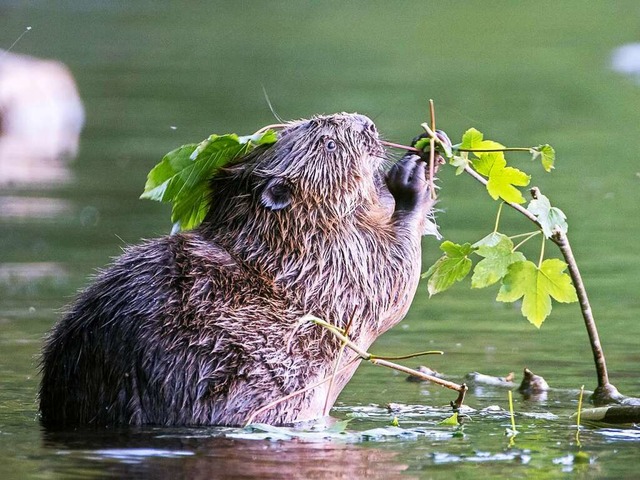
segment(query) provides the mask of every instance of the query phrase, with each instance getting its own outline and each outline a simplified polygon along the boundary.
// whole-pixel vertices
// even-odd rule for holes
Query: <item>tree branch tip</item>
[[[541,194],[540,190],[539,188],[534,186],[530,189],[530,193],[533,199],[538,199]]]

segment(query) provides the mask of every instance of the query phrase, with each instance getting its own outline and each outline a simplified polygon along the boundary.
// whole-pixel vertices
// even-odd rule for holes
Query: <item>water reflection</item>
[[[54,218],[64,214],[68,214],[73,210],[70,202],[62,199],[47,197],[24,197],[12,195],[5,196],[0,196],[0,218],[20,219],[29,218],[37,218],[41,219]]]
[[[79,138],[84,122],[84,110],[72,75],[63,63],[51,60],[46,60],[0,51],[0,186],[42,185],[63,183],[71,179],[67,161],[77,155]]]
[[[22,282],[38,280],[46,278],[59,278],[67,276],[67,272],[61,264],[53,262],[36,262],[32,263],[4,263],[0,264],[0,282]]]
[[[280,442],[231,439],[193,432],[168,436],[165,430],[160,436],[147,432],[85,432],[45,433],[44,447],[56,451],[58,460],[54,468],[57,474],[71,475],[75,472],[93,470],[122,478],[143,475],[150,478],[165,479],[185,478],[194,479],[227,478],[270,478],[274,479],[323,478],[362,478],[375,479],[412,478],[402,473],[409,467],[396,459],[398,452],[379,448],[335,442],[306,442],[292,441]]]
[[[640,43],[629,43],[616,48],[613,52],[611,60],[611,66],[614,71],[632,76],[636,81],[640,83]]]

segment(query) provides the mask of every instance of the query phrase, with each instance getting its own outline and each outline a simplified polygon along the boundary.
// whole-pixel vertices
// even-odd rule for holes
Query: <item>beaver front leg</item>
[[[395,216],[405,220],[404,216],[423,224],[419,231],[423,234],[431,234],[440,239],[437,227],[432,217],[432,210],[435,203],[435,197],[428,187],[434,183],[427,181],[428,163],[428,154],[424,153],[421,157],[412,153],[408,153],[391,168],[386,178],[387,188],[394,198],[395,202]],[[438,130],[437,134],[440,141],[447,144],[451,149],[451,142],[444,131]],[[436,154],[434,161],[434,174],[437,170],[439,165],[444,161],[440,155]],[[413,139],[411,145],[415,146],[420,139],[428,138],[428,134],[424,133]]]
[[[427,177],[428,163],[418,155],[407,154],[391,168],[386,177],[386,185],[396,204],[391,219],[393,241],[386,245],[387,250],[386,257],[389,261],[385,265],[385,272],[379,277],[386,279],[379,284],[388,294],[387,309],[383,310],[375,329],[368,334],[370,342],[395,325],[406,315],[417,289],[422,267],[421,256],[421,239],[424,234],[432,234],[439,238],[437,226],[433,220],[433,207],[435,199],[430,190]]]
[[[386,180],[388,189],[393,196],[395,201],[395,215],[401,212],[408,213],[427,213],[431,207],[432,203],[428,189],[428,184],[426,180],[427,164],[417,155],[407,154],[390,169]]]

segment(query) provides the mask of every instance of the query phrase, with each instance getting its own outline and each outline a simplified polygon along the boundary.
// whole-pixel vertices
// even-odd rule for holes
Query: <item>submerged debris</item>
[[[545,379],[541,376],[535,374],[527,368],[524,368],[524,376],[522,381],[517,390],[525,396],[530,395],[538,394],[549,390],[549,386]]]

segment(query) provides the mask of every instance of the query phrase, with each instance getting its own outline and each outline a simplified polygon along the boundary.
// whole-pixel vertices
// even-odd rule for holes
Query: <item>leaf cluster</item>
[[[222,168],[239,158],[247,154],[256,147],[270,145],[276,142],[277,138],[276,132],[271,129],[248,136],[239,136],[235,134],[217,135],[213,134],[198,144],[190,144],[184,145],[166,154],[163,158],[149,173],[141,198],[172,204],[171,220],[173,224],[173,232],[196,228],[204,219],[209,207],[210,189],[209,180]]]
[[[471,288],[485,288],[495,284],[500,284],[496,300],[503,302],[514,302],[522,299],[521,312],[532,324],[539,328],[552,310],[551,299],[565,303],[577,301],[576,292],[569,275],[565,272],[567,265],[559,259],[544,259],[544,242],[538,264],[527,259],[518,248],[540,232],[527,233],[510,237],[498,232],[500,208],[494,231],[475,243],[456,243],[445,240],[440,247],[444,254],[423,274],[423,278],[428,278],[427,286],[430,296],[443,291],[465,278],[472,272]],[[469,168],[486,179],[487,192],[493,199],[520,205],[526,202],[520,188],[529,184],[530,176],[518,169],[507,165],[505,151],[528,151],[534,159],[540,158],[544,171],[551,171],[555,160],[555,151],[549,145],[527,148],[510,148],[491,140],[485,140],[482,133],[472,128],[465,132],[460,143],[448,151],[440,151],[457,170],[458,175]],[[566,233],[568,227],[564,213],[556,207],[552,207],[548,198],[537,192],[526,208],[535,218],[540,231],[548,238],[559,232]],[[513,244],[513,238],[525,236],[524,240],[517,245]],[[480,258],[474,265],[473,258]]]
[[[567,264],[556,258],[544,260],[538,265],[526,259],[525,255],[516,249],[511,238],[501,233],[494,232],[473,244],[457,244],[450,241],[444,241],[440,248],[444,253],[422,277],[429,278],[427,285],[430,296],[443,291],[465,278],[472,272],[471,288],[486,288],[499,282],[500,286],[496,300],[502,302],[514,302],[522,298],[521,312],[532,324],[539,328],[552,310],[551,302],[552,298],[559,302],[568,303],[577,301],[576,292],[566,271]],[[482,258],[473,265],[472,254]]]

